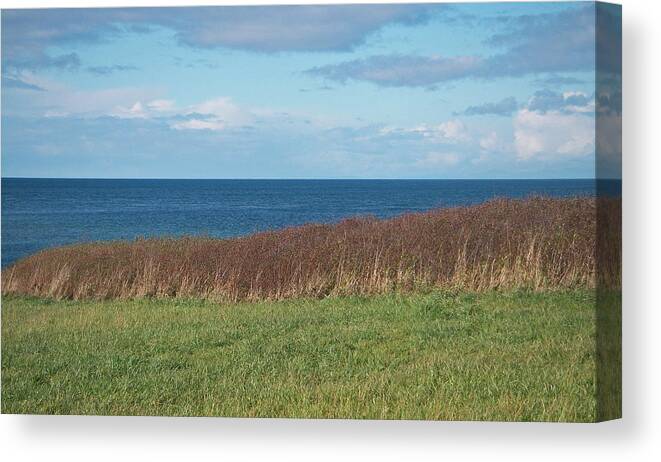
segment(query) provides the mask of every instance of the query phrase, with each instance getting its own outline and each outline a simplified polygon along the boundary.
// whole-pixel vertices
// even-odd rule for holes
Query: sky
[[[621,97],[595,97],[595,63],[601,50],[595,46],[595,5],[589,1],[548,3],[429,4],[6,10],[2,11],[2,176],[120,178],[590,178],[595,176],[595,149],[616,158],[620,152],[617,140],[595,140],[596,107],[605,100],[604,124],[621,122]],[[605,75],[615,71],[618,64],[602,59]]]

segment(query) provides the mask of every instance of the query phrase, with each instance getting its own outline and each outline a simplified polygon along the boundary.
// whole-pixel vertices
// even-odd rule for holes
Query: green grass
[[[437,293],[232,304],[178,299],[92,302],[53,301],[5,296],[2,301],[2,413],[278,417],[400,419],[592,421],[596,419],[595,376],[595,294],[590,291],[536,293],[528,292],[469,294]]]

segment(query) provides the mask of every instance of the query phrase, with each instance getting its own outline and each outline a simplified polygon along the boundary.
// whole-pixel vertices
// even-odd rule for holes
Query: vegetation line
[[[620,285],[620,230],[616,227],[600,230],[599,245],[609,252],[597,253],[597,222],[607,223],[621,213],[621,200],[608,198],[586,198],[556,199],[536,197],[523,200],[497,199],[480,205],[409,214],[386,220],[365,217],[348,219],[332,225],[312,224],[232,239],[221,239],[197,237],[140,239],[134,241],[88,243],[45,250],[18,262],[3,271],[2,293],[40,296],[58,299],[113,299],[182,297],[230,300],[268,300],[298,297],[322,297],[330,295],[360,295],[434,288],[456,288],[473,291],[526,288],[537,290],[557,288],[594,288],[597,284]]]

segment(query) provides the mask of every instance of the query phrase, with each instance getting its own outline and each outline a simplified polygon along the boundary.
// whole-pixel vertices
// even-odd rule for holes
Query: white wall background
[[[325,421],[192,418],[0,416],[0,457],[8,461],[34,460],[63,461],[107,461],[149,459],[170,460],[212,459],[251,460],[400,460],[417,459],[513,461],[628,460],[661,460],[661,331],[661,221],[659,217],[661,198],[661,119],[659,115],[661,76],[659,54],[661,47],[661,1],[623,0],[624,30],[624,412],[623,420],[600,424],[527,424],[361,421]],[[180,5],[278,3],[273,1],[138,0],[134,3],[103,0],[17,1],[0,0],[0,7]],[[335,3],[331,0],[314,2],[307,3]]]

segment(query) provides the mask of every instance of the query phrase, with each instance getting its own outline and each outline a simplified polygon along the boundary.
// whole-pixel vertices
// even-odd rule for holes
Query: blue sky
[[[549,178],[594,177],[595,148],[595,36],[594,3],[566,3],[371,5],[283,7],[213,7],[44,10],[4,10],[2,16],[2,176],[39,177],[234,178]],[[600,150],[616,149],[601,142]]]

